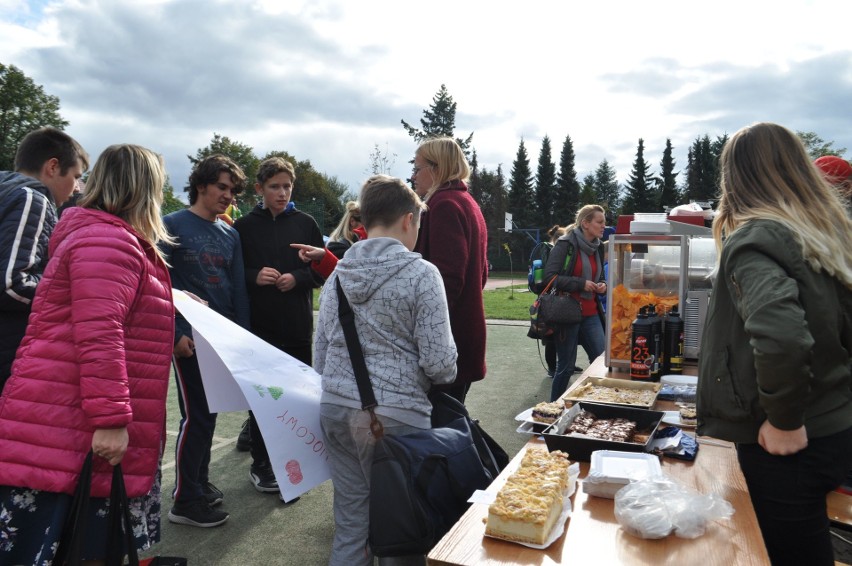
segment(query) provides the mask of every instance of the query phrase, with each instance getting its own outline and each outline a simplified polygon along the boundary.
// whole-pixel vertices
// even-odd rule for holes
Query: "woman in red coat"
[[[159,216],[165,175],[161,157],[139,146],[121,145],[108,147],[96,162],[77,207],[65,211],[49,243],[50,259],[35,296],[27,330],[0,402],[0,564],[46,564],[53,558],[84,459],[90,450],[94,453],[90,510],[83,559],[103,561],[106,551],[106,507],[113,465],[122,464],[138,548],[142,549],[159,540],[160,459],[165,439],[165,406],[173,341],[174,315],[169,274],[156,246],[159,241],[169,239]]]
[[[458,350],[457,375],[455,383],[439,388],[463,402],[472,382],[482,380],[485,376],[486,331],[482,292],[488,277],[487,244],[487,231],[485,221],[479,206],[468,191],[466,183],[470,176],[470,168],[460,146],[452,138],[432,138],[423,142],[416,151],[411,179],[416,191],[427,204],[429,209],[422,216],[419,237],[414,251],[421,253],[423,258],[437,266],[442,277],[446,291],[453,336]]]

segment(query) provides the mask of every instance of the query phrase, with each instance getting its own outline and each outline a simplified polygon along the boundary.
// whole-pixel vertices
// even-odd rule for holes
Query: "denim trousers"
[[[369,428],[370,416],[367,411],[324,403],[320,407],[321,426],[330,456],[329,463],[334,490],[333,505],[335,529],[329,566],[367,566],[373,564],[373,556],[368,544],[369,526],[369,512],[370,478],[375,442]],[[416,432],[422,429],[379,415],[386,435],[402,435]],[[406,566],[425,565],[425,556],[402,556],[404,557],[378,558],[380,566]]]
[[[557,359],[556,370],[552,383],[551,402],[557,399],[567,390],[576,362],[578,344],[582,346],[587,354],[591,363],[605,351],[605,341],[603,329],[599,316],[596,314],[591,316],[585,316],[580,323],[571,325],[560,325],[555,333],[556,355]]]
[[[833,566],[834,560],[826,502],[827,494],[841,484],[852,464],[852,427],[842,432],[824,437],[809,439],[807,448],[793,455],[779,456],[769,454],[758,443],[737,445],[738,460],[745,479],[772,566],[786,565]]]

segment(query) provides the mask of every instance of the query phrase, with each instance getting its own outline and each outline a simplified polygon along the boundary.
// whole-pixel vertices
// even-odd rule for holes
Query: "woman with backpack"
[[[578,344],[582,343],[591,361],[601,355],[605,348],[603,326],[601,322],[603,314],[597,296],[606,293],[602,239],[606,223],[604,209],[598,205],[586,205],[577,212],[574,224],[566,227],[564,235],[558,238],[545,266],[544,280],[549,281],[555,277],[552,287],[558,292],[570,294],[580,303],[583,317],[578,324],[559,324],[554,334],[555,338],[557,361],[551,392],[551,401],[557,400],[566,390],[574,370]]]

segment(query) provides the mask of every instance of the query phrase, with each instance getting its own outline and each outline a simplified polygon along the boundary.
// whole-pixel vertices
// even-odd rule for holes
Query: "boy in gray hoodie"
[[[360,195],[361,215],[369,237],[354,243],[323,286],[314,345],[315,370],[322,375],[321,422],[330,455],[331,475],[335,490],[334,499],[335,533],[330,564],[372,565],[372,555],[368,546],[370,474],[374,444],[370,431],[370,414],[362,409],[354,373],[339,318],[336,285],[338,279],[351,305],[371,382],[378,404],[375,410],[387,434],[399,435],[430,428],[431,405],[426,395],[432,385],[450,383],[455,379],[457,352],[451,333],[445,290],[437,268],[412,251],[416,242],[421,212],[426,206],[401,179],[378,175],[367,180]]]

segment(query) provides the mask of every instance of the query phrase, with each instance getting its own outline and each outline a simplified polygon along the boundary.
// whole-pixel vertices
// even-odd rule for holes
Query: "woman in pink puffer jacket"
[[[84,560],[101,560],[105,557],[106,523],[103,512],[109,494],[113,464],[122,463],[138,547],[142,549],[159,540],[159,464],[164,444],[165,410],[173,340],[174,314],[168,270],[157,249],[158,242],[169,238],[159,217],[165,175],[161,157],[142,147],[117,144],[106,149],[95,164],[77,208],[66,209],[49,242],[50,259],[37,291],[27,329],[0,400],[0,563],[41,564],[52,559],[83,462],[90,449],[94,452],[90,514]]]

